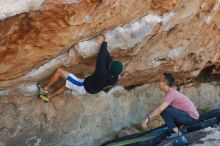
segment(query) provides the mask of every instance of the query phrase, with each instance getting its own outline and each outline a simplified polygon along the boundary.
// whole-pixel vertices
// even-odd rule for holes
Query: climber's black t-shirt
[[[87,92],[94,94],[100,92],[105,86],[109,85],[113,85],[117,83],[118,79],[118,75],[115,75],[110,72],[108,68],[110,63],[112,62],[112,59],[107,49],[107,42],[103,42],[99,51],[96,63],[96,67],[95,71],[92,75],[85,78],[84,82],[84,86]]]

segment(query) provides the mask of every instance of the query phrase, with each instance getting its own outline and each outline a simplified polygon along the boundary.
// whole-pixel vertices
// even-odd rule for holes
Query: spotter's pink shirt
[[[164,98],[164,101],[168,103],[173,107],[181,110],[184,111],[189,114],[192,118],[197,119],[199,118],[199,114],[195,106],[191,100],[187,97],[181,93],[176,90],[172,88],[171,87]]]

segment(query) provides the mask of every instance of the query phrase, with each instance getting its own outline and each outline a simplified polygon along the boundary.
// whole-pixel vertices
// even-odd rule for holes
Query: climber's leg
[[[59,77],[61,77],[66,80],[68,76],[69,72],[65,70],[62,68],[58,68],[53,75],[46,86],[45,85],[44,90],[48,90],[52,85],[55,85],[53,84],[61,78]]]
[[[51,99],[56,96],[62,94],[67,88],[66,89],[65,85],[64,85],[61,87],[53,93],[49,95],[48,96],[49,99]]]
[[[43,101],[47,102],[49,101],[48,94],[48,89],[57,81],[61,78],[67,79],[67,77],[69,73],[70,72],[68,72],[62,68],[58,68],[52,76],[47,85],[43,87],[42,84],[38,83],[37,85],[39,89],[39,96]],[[59,90],[52,94],[52,97],[56,96],[59,92],[59,94],[64,92],[65,91],[64,88],[60,88]]]

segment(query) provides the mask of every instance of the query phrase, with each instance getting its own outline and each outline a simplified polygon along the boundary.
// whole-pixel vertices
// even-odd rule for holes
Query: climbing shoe
[[[48,90],[45,90],[42,85],[42,83],[41,85],[38,81],[37,86],[39,90],[39,92],[38,97],[42,99],[43,101],[47,103],[49,101],[48,94]]]
[[[46,104],[49,100],[49,98],[45,95],[39,95],[39,96]]]

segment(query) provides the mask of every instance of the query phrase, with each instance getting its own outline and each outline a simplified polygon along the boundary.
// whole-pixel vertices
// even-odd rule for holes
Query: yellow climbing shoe
[[[38,97],[42,99],[44,102],[48,102],[49,101],[48,94],[48,90],[45,90],[42,85],[42,84],[38,82],[37,85],[37,86],[39,90],[39,92]]]
[[[45,103],[49,102],[49,98],[48,97],[44,95],[40,95],[39,97],[45,102],[47,102]]]

